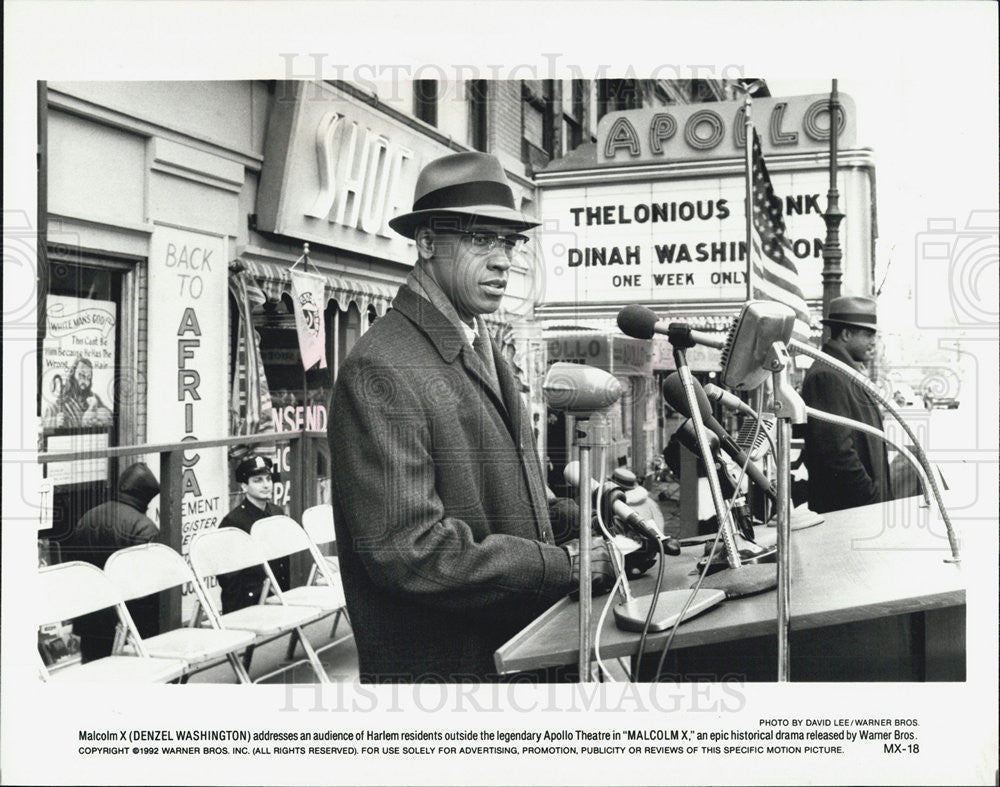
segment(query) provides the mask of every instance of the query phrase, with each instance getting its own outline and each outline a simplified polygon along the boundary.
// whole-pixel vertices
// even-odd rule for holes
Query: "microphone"
[[[668,590],[634,599],[627,591],[625,600],[615,606],[614,612],[617,628],[630,632],[664,631],[715,606],[725,600],[726,592],[720,589],[704,588],[693,594],[688,590]],[[613,502],[613,510],[615,515],[634,528],[638,528],[645,540],[651,539],[661,545],[665,554],[680,555],[680,545],[676,540],[665,537],[653,523],[643,519],[619,498]],[[579,462],[572,461],[564,469],[564,478],[570,485],[579,488],[580,474]],[[642,573],[651,566],[652,562],[633,564],[634,571],[628,569],[628,556],[626,560],[626,573],[635,576]],[[623,493],[614,483],[606,483],[604,494],[612,490]],[[601,485],[591,477],[590,484],[592,491],[600,490]]]
[[[703,390],[705,394],[710,401],[715,402],[728,409],[739,411],[753,418],[757,419],[757,412],[735,395],[711,383],[704,385]]]
[[[707,395],[697,380],[692,380],[702,420],[705,426],[717,436],[721,447],[733,461],[742,467],[746,466],[746,475],[773,500],[776,496],[776,492],[771,482],[736,443],[720,423],[714,418]],[[692,415],[688,405],[679,374],[674,372],[665,379],[663,386],[663,396],[669,405],[689,419]]]
[[[728,567],[726,557],[717,551],[713,556],[712,544],[706,544],[706,555],[698,564],[698,569],[705,569],[706,577],[701,584],[702,589],[721,589],[728,598],[738,598],[766,591],[777,586],[776,568],[777,551],[775,547],[761,547],[755,543],[753,529],[744,506],[738,507],[734,505],[731,510],[732,518],[741,535],[751,543],[744,547],[737,546],[741,565],[737,568]],[[701,456],[693,421],[687,419],[674,434],[677,442],[696,455]],[[725,496],[732,498],[738,492],[725,464],[717,459],[717,466],[723,471],[719,475],[719,484]],[[708,434],[709,444],[714,456],[718,457],[718,442],[713,434]],[[724,523],[719,522],[720,530]]]
[[[729,331],[722,352],[722,382],[729,387],[739,390],[752,390],[760,386],[771,375],[772,370],[767,367],[768,357],[775,343],[780,342],[787,345],[792,336],[795,320],[795,313],[789,306],[773,301],[749,301],[744,305]]]
[[[552,409],[580,417],[587,417],[612,405],[618,400],[624,390],[621,383],[612,375],[596,367],[566,362],[556,362],[549,368],[542,387],[548,404]]]
[[[746,414],[749,418],[744,420],[734,442],[743,450],[749,454],[752,460],[757,460],[763,457],[768,446],[773,445],[777,417],[767,412],[761,416],[759,430],[757,427],[758,413],[735,395],[713,384],[709,383],[704,386],[704,391],[709,400],[729,409]]]
[[[736,396],[712,384],[707,384],[704,388],[705,395],[711,400],[717,402],[730,409],[736,409],[749,415],[753,420],[745,419],[735,441],[738,446],[749,454],[752,461],[762,457],[773,440],[777,417],[766,412],[761,418],[760,429],[756,429],[757,413]],[[796,509],[790,512],[790,530],[798,530],[820,524],[824,521],[824,517],[809,510]],[[846,419],[842,419],[850,424],[850,428],[860,428],[863,432],[867,426]],[[817,411],[807,408],[808,414],[821,420],[825,414],[817,415]],[[885,432],[868,427],[869,430],[885,439]],[[756,430],[756,440],[752,439]],[[777,524],[772,521],[771,526]]]
[[[740,493],[728,468],[719,455],[719,444],[715,434],[709,434],[709,444],[716,461],[716,469],[720,471],[719,478],[724,498],[735,499]],[[699,447],[694,428],[694,423],[689,419],[682,424],[675,433],[679,443],[698,457]],[[742,536],[749,541],[754,542],[755,536],[745,504],[738,506],[733,505],[732,514]]]
[[[621,309],[616,320],[621,331],[631,337],[646,340],[652,339],[655,333],[669,335],[671,322],[665,320],[661,320],[655,312],[643,306],[634,304]],[[726,343],[725,339],[704,332],[691,330],[690,335],[691,340],[698,344],[722,350]]]
[[[774,443],[777,424],[777,418],[772,414],[764,414],[761,419],[760,428],[757,429],[756,421],[748,418],[744,420],[735,439],[736,444],[747,453],[753,461],[762,459]]]
[[[691,419],[686,419],[675,432],[679,443],[698,458],[700,463],[700,450],[694,424]],[[719,455],[719,442],[716,434],[708,434],[708,440],[710,449],[715,461],[717,469],[722,468],[726,477],[719,481],[726,481],[725,488],[722,493],[728,498],[732,498],[737,491],[733,482]]]
[[[620,499],[613,499],[612,508],[614,515],[634,531],[646,538],[665,542],[667,538],[652,521],[643,519],[640,515]],[[580,488],[580,469],[578,460],[566,464],[563,475],[567,483],[576,488]],[[604,495],[622,491],[612,483],[606,483],[603,487],[591,477],[590,481],[592,493],[601,490]]]

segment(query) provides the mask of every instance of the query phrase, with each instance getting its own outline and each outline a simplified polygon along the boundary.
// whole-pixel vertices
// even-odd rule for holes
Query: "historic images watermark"
[[[744,65],[734,63],[724,64],[700,63],[663,63],[637,71],[633,65],[602,64],[587,66],[564,62],[565,56],[560,53],[540,53],[541,61],[498,64],[424,64],[360,63],[348,64],[336,62],[332,54],[324,52],[284,52],[279,54],[285,80],[345,80],[388,101],[400,100],[407,95],[400,88],[405,84],[408,93],[411,83],[426,80],[438,82],[437,100],[465,98],[465,83],[474,80],[506,81],[556,79],[628,80],[633,79],[653,80],[696,79],[735,80],[745,77]]]
[[[80,239],[76,233],[50,227],[46,234],[46,249],[39,249],[40,236],[27,211],[22,209],[3,210],[3,263],[6,298],[2,324],[4,352],[11,360],[9,368],[18,370],[18,374],[7,376],[5,398],[22,403],[22,417],[5,421],[4,472],[18,478],[16,486],[20,491],[16,506],[5,506],[4,520],[45,523],[51,512],[51,483],[38,488],[42,473],[35,456],[41,447],[37,421],[31,416],[38,407],[56,412],[58,405],[67,403],[70,390],[77,394],[81,403],[86,405],[94,383],[94,366],[101,366],[100,379],[104,379],[105,360],[99,350],[92,359],[80,346],[72,357],[67,356],[61,364],[45,354],[44,338],[49,315],[38,313],[40,288],[45,291],[64,282],[81,258]],[[101,343],[106,315],[95,310],[78,316],[79,320],[73,325],[65,320],[62,332],[67,341],[88,335]],[[39,372],[50,366],[51,370],[39,388]],[[52,300],[55,311],[63,310],[68,304]],[[45,253],[48,263],[40,267],[39,255]],[[74,416],[79,419],[89,410],[85,407]],[[88,421],[101,416],[96,412],[89,412]],[[108,379],[114,374],[112,360]],[[63,415],[61,421],[75,418]]]
[[[509,683],[484,683],[470,675],[467,683],[430,675],[416,683],[401,683],[378,686],[354,683],[331,676],[334,686],[285,683],[279,712],[340,713],[371,712],[400,713],[425,712],[522,713],[583,713],[590,712],[628,714],[651,712],[671,713],[738,714],[746,708],[747,700],[743,676],[706,674],[702,681],[696,676],[687,676],[687,682],[678,684],[644,683],[602,684],[598,683],[538,684],[514,676]]]
[[[998,285],[998,262],[1000,258],[1000,244],[997,239],[1000,216],[996,210],[973,210],[963,222],[955,218],[928,219],[926,231],[917,234],[915,253],[915,320],[917,328],[944,330],[964,329],[996,331],[1000,320],[1000,289]]]
[[[952,523],[987,518],[996,513],[982,510],[980,500],[995,496],[998,458],[996,448],[997,423],[996,393],[998,386],[996,361],[1000,312],[1000,244],[997,239],[1000,216],[995,209],[973,210],[963,220],[956,217],[927,219],[925,230],[916,234],[914,261],[914,324],[923,339],[932,343],[935,357],[913,364],[895,363],[882,369],[881,390],[897,407],[933,466],[933,478],[919,479],[920,473],[897,456],[894,478],[896,498],[921,494],[931,480],[947,492],[946,506]],[[901,499],[886,508],[879,532],[854,544],[856,548],[876,549],[892,540],[881,538],[893,530],[921,527],[939,539],[942,551],[948,549],[947,533],[932,489],[925,490],[930,502],[915,511]],[[886,418],[886,431],[915,453],[913,441],[892,418]]]

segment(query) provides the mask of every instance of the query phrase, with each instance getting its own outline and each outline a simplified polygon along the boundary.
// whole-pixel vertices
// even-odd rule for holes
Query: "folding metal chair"
[[[313,506],[306,509],[302,515],[302,525],[307,535],[319,552],[319,547],[325,544],[336,544],[336,536],[332,506],[328,503]],[[307,584],[326,581],[343,591],[339,560],[336,555],[322,555],[329,570],[326,578],[318,572],[318,564],[314,564],[310,571]],[[349,613],[345,601],[345,605],[342,610],[344,618],[350,623]],[[334,637],[339,617],[334,620],[334,626],[330,636]]]
[[[330,637],[334,639],[341,616],[346,616],[346,601],[339,573],[334,573],[327,561],[303,528],[290,517],[280,515],[259,519],[251,528],[251,536],[268,561],[298,553],[308,553],[312,561],[307,585],[282,590],[282,596],[286,602],[295,605],[314,606],[335,615]],[[317,651],[321,652],[349,638],[350,634],[326,644]],[[293,653],[294,641],[290,644],[289,659]],[[324,584],[312,584],[315,579],[321,579]]]
[[[302,514],[302,526],[310,540],[318,547],[324,544],[335,544],[336,536],[332,507],[329,503],[315,505],[304,510]],[[325,560],[331,571],[339,582],[340,567],[338,558],[334,556],[324,555]],[[311,571],[308,585],[313,583],[317,570],[315,566]]]
[[[126,601],[146,596],[188,583],[192,584],[199,605],[211,614],[202,589],[182,556],[168,546],[158,543],[149,543],[119,550],[108,558],[104,571],[116,586]],[[254,632],[230,629],[196,627],[197,614],[189,627],[177,628],[143,640],[151,656],[183,658],[189,666],[181,680],[182,684],[192,674],[227,660],[240,683],[251,683],[249,675],[237,654],[252,645],[257,636]]]
[[[37,617],[40,624],[56,623],[114,606],[121,624],[134,644],[135,655],[113,655],[51,672],[43,665],[46,680],[53,682],[100,682],[138,684],[161,683],[175,680],[183,675],[188,665],[183,659],[150,657],[120,594],[109,578],[97,566],[81,561],[73,561],[39,569],[36,604],[40,610]]]
[[[325,611],[313,606],[293,606],[286,603],[274,575],[257,546],[247,533],[237,528],[226,527],[199,532],[191,542],[189,556],[196,582],[201,585],[201,596],[205,605],[208,619],[213,628],[254,631],[256,637],[253,646],[287,635],[298,636],[319,683],[326,683],[330,681],[314,650],[300,628],[326,615]],[[215,606],[206,588],[207,577],[238,571],[256,565],[263,570],[267,586],[262,594],[262,602],[271,589],[279,601],[275,603],[261,603],[223,614]],[[257,682],[296,666],[297,661],[257,678]]]

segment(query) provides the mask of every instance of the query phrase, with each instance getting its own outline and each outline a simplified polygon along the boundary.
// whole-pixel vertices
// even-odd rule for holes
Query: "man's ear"
[[[422,227],[417,232],[414,238],[416,244],[419,257],[424,260],[430,259],[434,254],[435,234],[429,227]]]

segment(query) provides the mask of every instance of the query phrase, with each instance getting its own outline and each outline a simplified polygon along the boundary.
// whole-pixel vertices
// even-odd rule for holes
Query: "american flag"
[[[272,402],[251,317],[252,305],[265,303],[265,296],[247,272],[241,271],[229,275],[229,291],[234,298],[239,311],[236,357],[236,366],[233,376],[231,403],[231,435],[250,435],[273,431]]]
[[[808,339],[810,332],[810,319],[809,310],[800,287],[797,267],[787,253],[792,246],[786,235],[781,199],[776,196],[764,161],[758,135],[754,129],[752,147],[752,207],[753,221],[751,262],[752,266],[752,298],[757,299],[772,300],[788,305],[795,311],[796,317],[793,335],[801,340]]]

